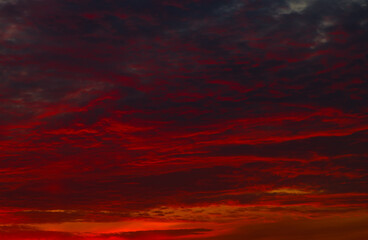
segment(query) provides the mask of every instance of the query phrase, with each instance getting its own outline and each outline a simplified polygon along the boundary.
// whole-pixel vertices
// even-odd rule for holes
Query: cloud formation
[[[46,1],[2,0],[0,7],[0,238],[5,239],[240,239],[286,239],[287,224],[293,224],[295,231],[290,237],[302,236],[307,239],[362,239],[368,234],[361,227],[366,221],[368,179],[367,166],[368,151],[367,64],[368,15],[367,2],[363,0],[284,0],[180,1],[50,0]],[[102,232],[93,229],[129,224],[133,229]],[[341,235],[333,231],[334,217],[346,217],[340,223]],[[257,231],[263,228],[270,229],[270,235]],[[254,226],[254,231],[248,230],[243,226]]]

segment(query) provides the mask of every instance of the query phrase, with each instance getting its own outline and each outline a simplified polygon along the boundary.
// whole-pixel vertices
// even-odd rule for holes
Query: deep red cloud
[[[180,1],[50,0],[46,1],[0,0],[0,238],[7,239],[283,239],[291,238],[352,240],[368,237],[362,226],[367,222],[367,160],[368,156],[367,59],[367,3],[363,0],[310,1],[298,0],[253,0],[211,1],[190,0]],[[344,220],[339,223],[339,232],[333,229],[337,217]],[[287,236],[290,224],[294,226],[292,234]]]

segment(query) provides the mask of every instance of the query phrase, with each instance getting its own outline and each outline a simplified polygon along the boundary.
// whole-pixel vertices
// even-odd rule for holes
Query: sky
[[[368,70],[368,0],[43,0],[0,0],[0,239],[7,240],[290,240],[368,240]]]

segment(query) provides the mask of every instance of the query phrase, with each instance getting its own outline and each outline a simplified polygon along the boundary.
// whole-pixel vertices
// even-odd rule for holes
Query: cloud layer
[[[292,237],[302,236],[306,239],[363,239],[368,233],[360,226],[367,222],[368,183],[367,179],[368,137],[367,79],[368,47],[368,12],[366,0],[326,0],[240,0],[222,1],[216,0],[154,1],[36,0],[0,1],[0,238],[9,239],[287,239],[285,235],[292,218],[297,219]],[[341,224],[341,235],[336,235],[333,226],[335,216],[347,218]],[[270,229],[270,235],[260,234],[257,229]],[[254,230],[244,230],[245,226],[254,226]]]

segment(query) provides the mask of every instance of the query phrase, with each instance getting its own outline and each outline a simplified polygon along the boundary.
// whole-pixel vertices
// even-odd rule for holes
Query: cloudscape
[[[360,240],[368,238],[368,1],[362,0],[0,0],[0,240],[167,240]]]

